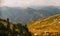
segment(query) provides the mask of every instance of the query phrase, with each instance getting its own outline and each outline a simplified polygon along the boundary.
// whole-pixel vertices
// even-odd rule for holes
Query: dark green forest
[[[21,23],[13,24],[9,22],[9,19],[7,19],[7,21],[6,20],[0,19],[0,36],[31,36],[31,33],[28,30],[26,25],[22,25]],[[4,25],[4,24],[7,24],[7,25]],[[11,27],[11,24],[13,27]],[[11,27],[11,28],[10,27]]]

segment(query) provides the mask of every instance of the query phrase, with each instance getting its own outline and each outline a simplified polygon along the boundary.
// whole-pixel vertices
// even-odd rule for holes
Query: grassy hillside
[[[40,35],[40,34],[44,33],[44,34],[48,32],[49,33],[53,33],[57,32],[60,33],[60,14],[56,14],[58,15],[54,15],[46,18],[35,20],[33,21],[28,23],[27,26],[30,32],[36,35]]]
[[[51,16],[44,18],[35,20],[30,22],[26,25],[24,26],[20,23],[15,24],[11,22],[9,22],[9,19],[5,20],[0,18],[0,36],[60,36],[60,14],[58,14],[56,15]]]

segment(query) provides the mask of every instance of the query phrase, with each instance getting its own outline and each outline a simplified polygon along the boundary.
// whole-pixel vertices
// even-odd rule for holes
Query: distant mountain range
[[[33,20],[37,19],[42,18],[53,15],[58,14],[60,13],[60,7],[50,6],[37,7],[29,7],[25,8],[15,7],[8,7],[4,6],[6,7],[0,7],[0,17],[1,15],[3,19],[9,18],[11,22],[12,21],[15,22],[19,23],[17,22],[22,23],[26,23]]]

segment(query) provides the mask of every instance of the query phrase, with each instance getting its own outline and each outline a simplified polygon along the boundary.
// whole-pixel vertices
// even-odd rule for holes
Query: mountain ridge
[[[40,34],[46,31],[47,32],[51,33],[52,32],[59,32],[60,34],[59,29],[60,31],[60,14],[56,14],[58,15],[54,15],[46,18],[40,19],[42,20],[39,19],[29,23],[27,25],[28,28],[31,33],[35,34],[35,33],[39,35]]]
[[[33,20],[37,19],[42,18],[53,15],[60,13],[60,7],[50,6],[44,6],[46,7],[42,6],[44,7],[39,7],[39,10],[38,7],[31,7],[23,8],[19,7],[21,8],[17,7],[8,7],[4,6],[6,7],[1,7],[0,10],[2,12],[1,16],[3,16],[1,17],[5,19],[7,18],[11,19],[9,20],[13,22],[13,21],[19,23],[19,21],[22,23],[26,23]],[[21,20],[22,19],[24,20]]]

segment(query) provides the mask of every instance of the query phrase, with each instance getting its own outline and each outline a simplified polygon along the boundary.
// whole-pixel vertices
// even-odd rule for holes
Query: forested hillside
[[[20,23],[14,24],[11,22],[10,23],[8,17],[7,20],[1,19],[0,17],[0,36],[27,36],[31,35],[26,26],[24,26],[21,24]]]

